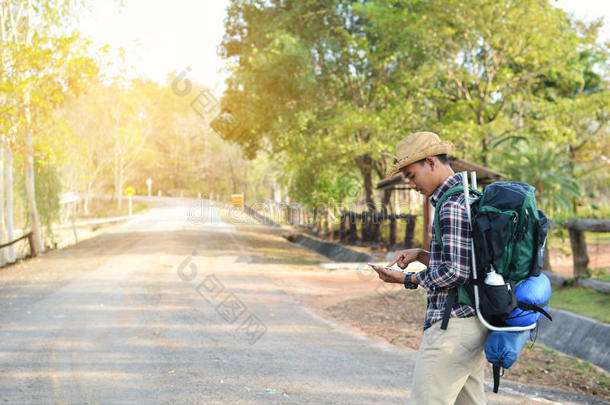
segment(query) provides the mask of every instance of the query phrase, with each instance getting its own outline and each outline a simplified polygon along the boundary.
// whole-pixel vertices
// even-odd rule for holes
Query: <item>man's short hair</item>
[[[442,164],[448,165],[449,163],[448,155],[446,154],[439,154],[433,156],[437,157]],[[420,164],[420,165],[424,165],[424,163],[426,158],[425,158],[418,161],[416,162]]]

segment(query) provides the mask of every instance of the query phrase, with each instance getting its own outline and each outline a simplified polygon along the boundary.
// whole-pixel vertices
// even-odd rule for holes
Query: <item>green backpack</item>
[[[539,312],[548,316],[540,306],[519,302],[515,294],[516,287],[530,277],[540,275],[544,259],[544,249],[549,222],[544,213],[537,209],[534,187],[524,183],[499,181],[488,185],[482,193],[476,190],[470,189],[471,193],[480,198],[471,200],[472,236],[476,255],[477,283],[480,295],[480,310],[483,315],[492,325],[503,326],[510,313],[517,308]],[[458,302],[472,306],[474,301],[473,286],[476,280],[472,279],[465,285],[457,287],[457,292],[450,295],[443,323],[445,329],[456,295]],[[442,251],[443,245],[439,221],[439,214],[444,202],[450,197],[464,192],[462,186],[455,186],[444,193],[436,204],[434,223],[436,240]],[[492,271],[500,274],[507,283],[500,288],[494,288],[484,284],[485,277]]]

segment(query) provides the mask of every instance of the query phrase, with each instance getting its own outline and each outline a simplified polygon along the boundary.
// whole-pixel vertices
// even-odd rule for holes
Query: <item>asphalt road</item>
[[[263,255],[247,243],[267,228],[226,224],[219,219],[217,208],[198,209],[192,201],[179,200],[172,204],[162,205],[91,240],[0,271],[0,401],[11,404],[402,404],[407,402],[416,353],[361,336],[332,323],[302,303],[296,283],[287,283],[270,274],[291,266],[275,262],[266,263]],[[563,403],[570,404],[590,402],[585,397],[507,384],[502,395],[488,396],[491,404]]]

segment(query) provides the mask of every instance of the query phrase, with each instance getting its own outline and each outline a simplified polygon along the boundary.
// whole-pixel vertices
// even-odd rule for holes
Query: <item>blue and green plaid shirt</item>
[[[443,244],[442,252],[436,240],[434,226],[432,232],[430,250],[430,258],[428,268],[417,273],[416,277],[419,284],[427,289],[427,306],[424,327],[424,331],[434,323],[442,319],[448,295],[449,290],[467,282],[471,276],[471,233],[463,193],[449,197],[443,204],[439,213],[439,222]],[[454,174],[446,179],[434,192],[430,198],[430,202],[434,206],[446,191],[462,182],[461,174]],[[474,308],[467,305],[456,303],[452,309],[451,316],[464,318],[476,315]],[[478,198],[472,194],[468,197]]]

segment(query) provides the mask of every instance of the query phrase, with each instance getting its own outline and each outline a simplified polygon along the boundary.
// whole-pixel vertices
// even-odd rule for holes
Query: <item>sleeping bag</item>
[[[551,318],[547,313],[549,306],[549,302],[552,292],[551,283],[547,276],[543,273],[539,275],[530,277],[521,283],[516,287],[515,292],[518,303],[518,307],[511,312],[505,320],[505,323],[511,326],[527,326],[536,323],[543,314]],[[540,309],[544,310],[541,313]]]
[[[531,330],[519,332],[506,332],[492,331],[485,344],[485,352],[487,359],[493,366],[494,388],[493,387],[494,394],[498,392],[500,376],[500,372],[502,368],[509,368],[517,359],[523,347],[530,336]]]

